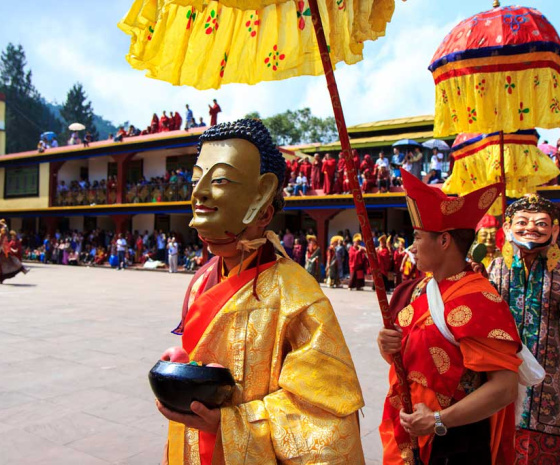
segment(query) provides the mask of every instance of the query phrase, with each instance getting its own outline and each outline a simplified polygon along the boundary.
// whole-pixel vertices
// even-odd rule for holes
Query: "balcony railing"
[[[125,195],[124,203],[157,203],[162,202],[185,201],[190,200],[192,189],[190,184],[184,183],[180,184],[176,183],[164,183],[152,184],[148,183],[143,185],[134,185],[128,187]],[[97,188],[75,189],[64,191],[58,191],[53,200],[53,206],[87,206],[113,204],[117,204],[117,188],[104,188]]]
[[[192,191],[191,185],[186,183],[179,184],[177,183],[163,183],[155,185],[149,184],[133,186],[128,189],[126,195],[126,203],[155,203],[162,202],[185,201],[190,200]]]
[[[68,206],[91,205],[96,205],[115,204],[117,197],[117,188],[98,187],[100,188],[95,188],[75,189],[64,191],[58,191],[53,200],[53,206]]]

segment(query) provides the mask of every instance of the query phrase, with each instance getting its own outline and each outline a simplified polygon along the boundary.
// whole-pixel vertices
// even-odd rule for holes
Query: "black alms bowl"
[[[163,361],[158,361],[148,374],[151,387],[156,397],[163,405],[172,410],[183,413],[191,413],[190,406],[192,401],[199,401],[209,408],[218,408],[231,395],[235,382],[228,368],[200,366]]]

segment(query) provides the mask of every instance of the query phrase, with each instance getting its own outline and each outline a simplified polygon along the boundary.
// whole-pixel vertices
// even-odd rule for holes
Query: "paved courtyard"
[[[0,288],[0,464],[102,465],[106,464],[159,465],[166,434],[166,422],[156,409],[146,375],[166,347],[180,344],[180,339],[168,332],[178,323],[183,296],[192,275],[48,265],[31,265],[32,271],[5,282]],[[381,447],[377,431],[387,385],[386,376],[388,368],[377,351],[375,339],[382,320],[372,291],[350,292],[346,289],[324,289],[334,306],[357,367],[366,402],[361,421],[363,443],[368,465],[381,465]]]

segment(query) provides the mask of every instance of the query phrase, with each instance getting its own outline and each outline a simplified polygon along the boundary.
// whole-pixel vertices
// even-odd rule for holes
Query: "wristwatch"
[[[443,436],[447,434],[447,428],[443,423],[441,420],[441,413],[440,411],[436,411],[435,413],[434,411],[435,423],[434,430],[435,434],[439,436]]]

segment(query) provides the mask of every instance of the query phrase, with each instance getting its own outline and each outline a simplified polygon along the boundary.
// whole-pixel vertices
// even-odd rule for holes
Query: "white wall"
[[[112,160],[107,156],[103,157],[96,157],[89,159],[89,178],[90,182],[96,181],[100,181],[107,178],[108,163]]]
[[[58,173],[58,182],[64,180],[67,185],[72,181],[77,180],[75,181],[80,181],[80,168],[89,166],[87,160],[69,160],[63,164]]]
[[[143,159],[143,173],[144,177],[148,180],[152,177],[157,177],[165,175],[166,160],[166,156],[164,152],[147,152],[139,154],[132,159],[135,160]]]
[[[80,231],[80,232],[84,230],[84,217],[82,216],[73,216],[69,217],[69,226],[70,230],[76,230]]]
[[[350,208],[342,211],[329,221],[329,225],[328,236],[329,238],[336,234],[340,231],[344,231],[345,229],[349,229],[352,235],[359,232],[359,224],[355,208]]]
[[[150,234],[153,232],[155,220],[155,214],[137,214],[132,217],[132,231],[138,230],[142,235],[146,229]]]

